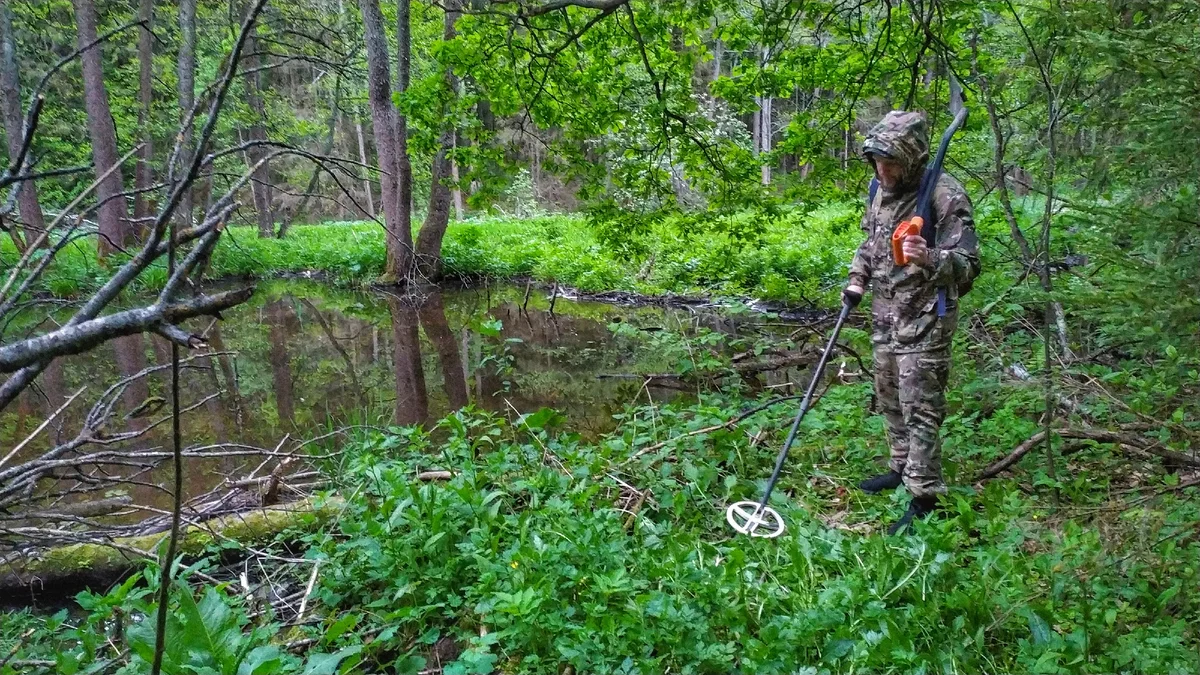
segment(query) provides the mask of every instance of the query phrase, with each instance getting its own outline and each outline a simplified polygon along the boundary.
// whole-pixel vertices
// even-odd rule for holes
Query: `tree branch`
[[[206,296],[201,296],[167,304],[157,303],[149,307],[127,310],[76,324],[69,324],[55,331],[0,348],[0,372],[13,372],[45,360],[83,352],[114,338],[153,330],[191,318],[204,315],[212,316],[248,300],[254,291],[253,286]]]

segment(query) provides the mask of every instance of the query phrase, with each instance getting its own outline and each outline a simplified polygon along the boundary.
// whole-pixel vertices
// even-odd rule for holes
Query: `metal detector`
[[[739,533],[762,538],[776,538],[784,532],[785,526],[782,518],[778,512],[766,505],[779,477],[802,420],[809,409],[815,391],[838,338],[840,331],[852,308],[849,302],[844,303],[828,343],[815,368],[812,379],[780,453],[777,458],[774,469],[760,502],[743,501],[730,505],[726,512],[726,519],[730,526]]]

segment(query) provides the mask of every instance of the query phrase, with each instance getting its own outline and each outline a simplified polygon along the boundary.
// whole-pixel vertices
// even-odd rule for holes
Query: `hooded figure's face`
[[[884,189],[892,192],[914,189],[919,185],[929,154],[928,133],[924,115],[915,112],[891,111],[869,131],[863,146],[863,151],[876,167],[877,176]],[[892,167],[881,167],[884,162],[895,165]]]

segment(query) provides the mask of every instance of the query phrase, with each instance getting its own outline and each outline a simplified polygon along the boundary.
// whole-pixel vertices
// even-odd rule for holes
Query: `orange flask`
[[[908,236],[915,235],[920,235],[923,225],[923,217],[914,215],[911,219],[901,222],[894,231],[891,240],[895,264],[903,266],[908,264],[908,260],[903,251],[903,242]]]

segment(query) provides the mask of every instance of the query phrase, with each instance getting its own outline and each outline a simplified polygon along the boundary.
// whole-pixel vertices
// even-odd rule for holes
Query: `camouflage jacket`
[[[908,168],[906,178],[894,192],[880,187],[861,220],[867,238],[858,249],[850,268],[850,282],[872,290],[872,316],[873,342],[899,353],[936,350],[949,347],[957,322],[958,286],[974,279],[980,271],[978,239],[975,235],[971,203],[962,185],[943,172],[933,192],[932,209],[936,223],[936,240],[929,266],[913,264],[901,267],[895,264],[890,239],[897,224],[912,216],[916,203],[918,185],[928,157],[928,144],[923,117],[915,113],[892,112],[870,132],[864,147],[867,152],[881,152],[904,162]],[[946,290],[946,315],[938,318],[937,297],[939,287]]]

